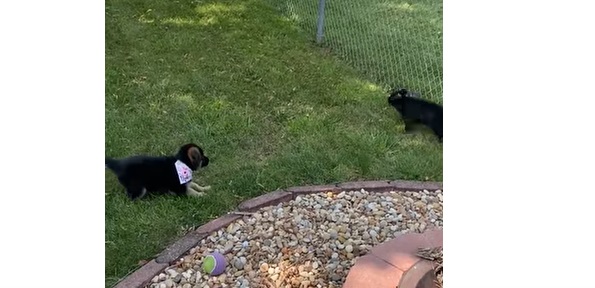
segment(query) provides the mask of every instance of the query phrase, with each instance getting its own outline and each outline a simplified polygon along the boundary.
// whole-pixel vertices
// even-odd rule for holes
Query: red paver
[[[426,239],[427,244],[428,246],[426,247],[432,247],[432,248],[436,247],[443,246],[443,233],[441,228],[434,228],[432,229],[427,231],[423,233],[423,234]]]
[[[417,252],[418,248],[426,248],[427,246],[425,237],[421,234],[415,233],[408,233],[410,234],[405,234],[376,246],[371,249],[370,253],[390,263],[401,270],[406,271],[414,265],[414,264],[421,259],[415,255]]]
[[[292,200],[293,196],[291,192],[281,190],[277,190],[245,201],[241,203],[238,207],[238,211],[249,212],[253,212],[263,207],[276,205],[280,203]]]
[[[168,264],[155,262],[155,260],[152,260],[137,270],[117,284],[114,288],[137,288],[142,287],[150,281],[154,276],[158,274],[164,269],[168,266]]]
[[[437,285],[433,282],[434,277],[428,277],[425,275],[429,272],[433,274],[433,263],[427,260],[422,260],[419,261],[405,273],[403,275],[399,284],[399,288],[436,288]]]
[[[169,263],[175,260],[200,243],[200,241],[208,235],[207,233],[197,233],[194,231],[189,233],[169,246],[159,254],[159,256],[154,260],[158,263]]]
[[[222,216],[211,221],[201,226],[195,230],[196,235],[197,234],[209,234],[212,232],[219,230],[221,228],[225,227],[236,220],[241,218],[242,216],[238,215],[228,214],[223,216]]]
[[[285,190],[294,193],[294,197],[298,195],[299,194],[309,194],[323,192],[329,192],[338,193],[342,190],[336,185],[311,185],[313,186],[309,186],[291,187]]]
[[[355,265],[351,268],[343,286],[343,288],[362,288],[366,287],[383,288],[395,288],[398,284],[403,274],[403,271],[393,266],[379,258],[373,255],[368,254],[357,259]]]
[[[396,191],[416,191],[427,190],[429,191],[442,190],[442,183],[438,182],[411,181],[407,180],[393,180],[395,181],[390,181],[390,183]]]
[[[348,191],[359,190],[363,189],[369,192],[384,192],[394,190],[393,185],[390,184],[390,181],[386,180],[382,180],[378,181],[367,181],[347,182],[339,184],[339,187],[343,190]]]
[[[357,260],[355,264],[350,270],[343,287],[356,287],[395,288],[398,283],[400,288],[416,288],[417,283],[422,279],[426,272],[431,270],[431,262],[419,258],[416,254],[419,248],[430,248],[442,246],[442,228],[434,228],[422,234],[416,233],[410,233],[402,235],[374,247],[368,254]],[[401,272],[395,272],[384,266],[388,266]],[[384,279],[383,282],[374,282],[376,279]],[[392,277],[397,277],[396,283]],[[362,262],[359,261],[364,258],[367,258]],[[392,275],[385,275],[388,273],[392,273]],[[359,265],[365,265],[360,268]],[[385,280],[388,276],[389,280]]]

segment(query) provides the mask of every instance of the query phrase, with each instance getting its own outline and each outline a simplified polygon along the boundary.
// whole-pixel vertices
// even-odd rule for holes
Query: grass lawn
[[[232,209],[241,201],[269,191],[290,186],[353,180],[395,179],[442,180],[442,149],[432,135],[404,135],[402,123],[394,110],[388,106],[385,93],[346,65],[309,42],[310,38],[260,0],[210,1],[106,0],[106,156],[117,157],[140,153],[173,154],[181,144],[193,141],[204,147],[211,160],[210,166],[198,173],[199,184],[212,186],[212,190],[203,198],[150,197],[134,203],[128,200],[114,176],[106,169],[105,286],[111,286],[136,267],[139,260],[152,258],[180,235],[185,227],[200,225]]]

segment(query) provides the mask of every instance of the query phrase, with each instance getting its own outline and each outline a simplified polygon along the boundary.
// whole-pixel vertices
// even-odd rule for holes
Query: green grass
[[[106,169],[106,240],[106,286],[111,286],[136,267],[139,260],[152,258],[180,235],[183,227],[200,225],[234,208],[240,201],[269,191],[294,185],[321,184],[350,180],[401,179],[442,180],[442,148],[430,134],[404,135],[402,123],[394,110],[386,104],[386,94],[348,66],[308,41],[309,37],[261,0],[211,1],[159,1],[151,0],[122,1],[106,0],[106,155],[114,157],[143,153],[161,155],[174,153],[181,144],[193,141],[204,147],[211,160],[210,166],[198,173],[199,184],[212,186],[212,190],[203,198],[150,197],[134,203],[128,200],[114,176]]]
[[[340,1],[326,1],[325,12],[324,39],[323,44],[369,79],[378,83],[387,88],[396,85],[402,85],[422,93],[423,97],[442,103],[442,0],[342,0]],[[313,41],[316,34],[318,0],[266,0],[286,15],[302,28]]]

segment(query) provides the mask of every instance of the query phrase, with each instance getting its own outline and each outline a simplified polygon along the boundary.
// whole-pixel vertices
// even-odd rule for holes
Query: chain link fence
[[[292,20],[321,45],[328,48],[336,55],[348,63],[374,83],[385,89],[401,86],[421,93],[422,97],[442,104],[442,0],[267,0],[277,9]]]

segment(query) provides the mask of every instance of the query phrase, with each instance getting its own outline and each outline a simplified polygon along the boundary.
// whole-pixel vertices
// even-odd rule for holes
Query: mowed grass
[[[298,185],[321,184],[353,180],[395,179],[442,180],[442,147],[430,134],[405,135],[399,116],[386,102],[387,95],[373,83],[367,82],[348,66],[312,44],[307,36],[261,0],[209,1],[122,1],[106,0],[106,156],[119,157],[140,153],[163,155],[174,153],[180,145],[191,141],[203,146],[211,161],[210,165],[196,174],[199,184],[212,186],[212,190],[203,198],[150,197],[131,203],[111,172],[106,169],[106,240],[106,286],[111,286],[137,266],[140,260],[152,258],[179,236],[185,228],[200,225],[232,209],[241,201],[275,189]]]
[[[337,55],[368,78],[385,86],[401,85],[422,93],[422,96],[436,102],[442,103],[442,39],[442,18],[442,0],[343,0],[339,1],[326,1],[324,25],[324,46],[329,48]],[[266,0],[290,18],[306,32],[312,40],[316,34],[318,0]]]

